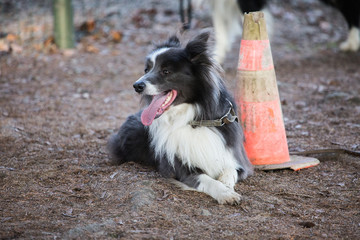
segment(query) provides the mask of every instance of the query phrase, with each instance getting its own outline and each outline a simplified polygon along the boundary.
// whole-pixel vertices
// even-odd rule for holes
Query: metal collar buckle
[[[238,121],[238,118],[233,107],[232,103],[228,100],[230,107],[226,114],[221,117],[220,119],[212,120],[204,120],[194,121],[190,121],[189,124],[194,127],[197,126],[213,127],[220,126],[224,126],[225,124],[229,124],[235,122],[233,121]]]

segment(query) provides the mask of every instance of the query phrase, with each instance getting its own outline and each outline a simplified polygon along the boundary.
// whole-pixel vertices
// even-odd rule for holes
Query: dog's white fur
[[[173,163],[175,155],[178,154],[178,156],[182,161],[182,163],[191,167],[197,167],[204,170],[210,177],[217,179],[226,169],[235,169],[239,167],[236,162],[231,151],[225,148],[225,141],[215,128],[203,127],[194,128],[188,124],[194,118],[196,110],[193,105],[187,104],[182,104],[170,107],[159,119],[149,126],[150,133],[152,137],[152,144],[155,149],[155,153],[159,156],[166,154],[169,160]]]
[[[226,54],[230,52],[232,45],[237,37],[241,36],[242,32],[242,25],[244,17],[237,4],[236,0],[209,0],[210,5],[212,14],[212,18],[215,34],[215,40],[216,40],[214,52],[214,57],[217,62],[223,63],[226,57]],[[267,7],[259,11],[264,12],[264,16],[265,18],[267,30],[270,40],[272,36],[273,22],[273,18]],[[200,5],[202,1],[199,1],[196,6]]]
[[[153,52],[148,56],[150,60],[153,64],[154,67],[156,62],[156,57],[165,52],[169,50],[169,48],[161,48],[159,49],[158,49]],[[155,95],[160,94],[159,90],[151,83],[150,83],[146,81],[143,82],[146,82],[146,87],[147,85],[145,92],[148,95]],[[145,75],[141,77],[135,82],[139,82],[144,80],[143,79],[145,76]]]
[[[199,112],[199,108],[194,105],[184,103],[176,106],[170,106],[168,110],[163,113],[163,115],[149,126],[149,132],[151,136],[151,145],[154,149],[156,157],[160,157],[166,155],[171,165],[174,165],[175,156],[181,159],[182,163],[190,168],[198,168],[203,170],[205,174],[201,174],[198,179],[199,185],[196,190],[206,193],[214,198],[221,204],[230,203],[236,203],[241,200],[241,196],[234,191],[235,184],[238,180],[238,175],[236,169],[240,167],[237,162],[231,150],[226,148],[225,140],[216,128],[202,127],[194,128],[188,124],[195,116]],[[155,85],[148,83],[144,93],[149,95],[158,94],[159,92]],[[157,56],[167,51],[167,47],[154,52],[150,55],[150,59],[155,67]],[[216,86],[220,86],[215,69],[209,73]],[[216,92],[212,94],[220,95]]]
[[[228,92],[223,82],[219,65],[208,55],[207,48],[208,32],[198,36],[182,49],[177,38],[170,38],[164,47],[159,46],[146,58],[146,73],[133,85],[136,91],[143,94],[143,103],[149,104],[152,96],[164,96],[168,89],[177,91],[176,99],[168,108],[149,125],[142,123],[141,119],[145,110],[129,117],[121,127],[118,133],[109,140],[108,146],[113,158],[120,163],[131,161],[138,161],[145,164],[155,165],[163,176],[176,179],[186,186],[191,189],[206,193],[215,199],[221,204],[238,204],[241,200],[241,196],[233,190],[238,179],[243,179],[252,174],[253,169],[247,157],[242,143],[243,137],[241,126],[234,123],[220,127],[214,127],[202,126],[194,127],[190,125],[190,121],[205,119],[214,120],[223,114],[229,104],[233,106],[236,104]],[[182,54],[174,66],[170,65],[170,73],[176,73],[168,77],[163,71],[164,62],[168,64],[167,60],[176,57],[178,53]],[[186,78],[185,83],[195,85],[182,85],[182,78]],[[199,94],[200,99],[192,100],[193,96]],[[175,68],[178,64],[182,66],[179,70]],[[184,66],[186,74],[182,73]],[[207,96],[201,96],[202,92]],[[136,151],[141,148],[141,152]],[[195,65],[198,69],[194,70]],[[195,88],[199,84],[199,88]]]
[[[202,127],[194,128],[188,124],[194,117],[196,109],[193,105],[183,103],[179,105],[170,107],[163,115],[149,126],[149,131],[152,137],[151,145],[154,147],[155,153],[159,156],[165,154],[171,163],[174,164],[174,160],[176,153],[183,163],[191,167],[197,167],[204,170],[205,174],[200,175],[199,180],[199,185],[196,190],[207,193],[214,198],[220,203],[240,202],[240,195],[234,192],[234,186],[238,179],[238,175],[236,170],[239,166],[231,151],[225,147],[225,141],[215,128]]]
[[[360,35],[359,28],[356,27],[352,27],[349,32],[346,40],[340,44],[340,49],[343,51],[353,51],[355,52],[359,50],[360,46]]]
[[[205,174],[200,174],[199,179],[200,183],[197,190],[206,193],[215,199],[221,204],[228,204],[239,203],[241,200],[241,195],[237,193],[231,188],[226,187],[223,183],[219,181],[212,178]]]
[[[158,49],[151,53],[149,57],[153,64],[155,64],[152,66],[155,66],[156,57],[165,52],[169,50],[169,48],[162,48]]]

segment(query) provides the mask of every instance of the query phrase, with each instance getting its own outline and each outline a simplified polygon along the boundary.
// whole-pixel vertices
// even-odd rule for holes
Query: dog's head
[[[136,92],[141,93],[145,99],[149,99],[149,104],[144,110],[141,116],[142,123],[150,126],[154,119],[161,116],[170,106],[183,103],[193,103],[198,97],[198,91],[206,91],[207,84],[199,80],[199,75],[209,71],[205,69],[213,64],[207,54],[207,41],[209,37],[209,33],[202,33],[196,37],[183,48],[181,47],[179,39],[175,36],[169,38],[167,42],[158,46],[147,56],[145,66],[145,74],[133,84]]]

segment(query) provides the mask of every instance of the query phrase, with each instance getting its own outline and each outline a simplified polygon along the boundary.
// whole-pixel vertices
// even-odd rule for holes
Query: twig
[[[305,155],[318,154],[335,153],[347,154],[356,156],[360,156],[360,152],[348,150],[349,149],[337,148],[333,149],[329,148],[331,149],[324,149],[312,150],[306,151],[294,152],[290,152],[290,155]]]
[[[72,218],[76,218],[76,216],[69,215],[64,213],[62,213],[63,216]]]
[[[295,193],[285,192],[280,192],[278,193],[273,193],[276,195],[291,195],[301,197],[309,198],[313,198],[313,196],[302,194]]]

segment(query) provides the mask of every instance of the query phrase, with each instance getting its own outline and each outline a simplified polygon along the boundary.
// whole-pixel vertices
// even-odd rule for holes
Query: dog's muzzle
[[[143,81],[136,81],[133,85],[134,88],[137,93],[142,93],[144,90],[146,86],[145,82]]]

